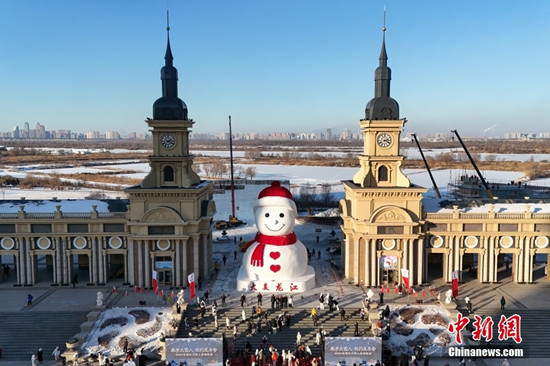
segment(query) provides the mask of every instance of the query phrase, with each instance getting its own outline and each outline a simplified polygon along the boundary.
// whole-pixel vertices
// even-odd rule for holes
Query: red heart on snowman
[[[281,269],[280,265],[271,265],[270,268],[272,271],[276,273],[277,272]]]
[[[270,254],[269,254],[271,258],[275,260],[279,258],[280,256],[280,252],[270,252]]]

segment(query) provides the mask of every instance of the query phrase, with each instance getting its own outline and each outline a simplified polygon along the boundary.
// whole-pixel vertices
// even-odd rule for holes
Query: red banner
[[[452,296],[456,298],[457,296],[458,298],[459,279],[458,271],[453,271],[452,276]]]

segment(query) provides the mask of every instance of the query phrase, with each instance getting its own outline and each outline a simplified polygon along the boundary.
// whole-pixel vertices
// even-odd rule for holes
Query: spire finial
[[[385,27],[386,19],[386,7],[384,4],[383,20],[383,24],[382,31],[385,32],[386,30],[386,25]]]
[[[167,24],[166,29],[169,33],[170,30],[169,21],[169,10],[167,10]]]

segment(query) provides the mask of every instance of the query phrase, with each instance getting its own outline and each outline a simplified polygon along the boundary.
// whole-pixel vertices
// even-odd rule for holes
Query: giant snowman
[[[254,209],[255,220],[258,230],[255,239],[247,244],[241,267],[237,279],[237,291],[298,293],[312,289],[315,285],[315,273],[313,267],[308,265],[308,255],[307,250],[303,243],[299,241],[293,231],[297,212],[297,208],[290,191],[280,185],[279,181],[274,181],[271,185],[261,191]]]

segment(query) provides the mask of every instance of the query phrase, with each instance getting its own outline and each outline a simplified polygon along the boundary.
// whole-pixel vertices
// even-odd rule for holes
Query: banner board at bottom
[[[382,361],[382,341],[380,337],[325,337],[325,366],[336,366],[339,362],[341,366],[351,366],[355,364],[358,366],[374,366],[377,360]]]

